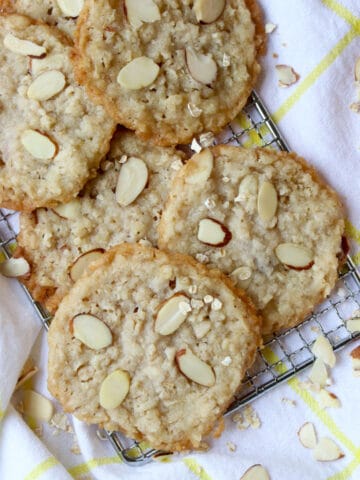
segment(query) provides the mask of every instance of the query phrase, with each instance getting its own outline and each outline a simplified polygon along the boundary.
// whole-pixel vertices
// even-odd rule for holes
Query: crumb
[[[274,59],[275,59],[279,58],[279,55],[277,53],[273,53],[272,55]]]
[[[226,444],[228,448],[229,451],[231,452],[235,452],[237,448],[237,447],[233,442],[229,441]]]
[[[296,406],[296,402],[294,400],[287,398],[283,397],[281,401],[285,404],[290,405],[294,407]]]

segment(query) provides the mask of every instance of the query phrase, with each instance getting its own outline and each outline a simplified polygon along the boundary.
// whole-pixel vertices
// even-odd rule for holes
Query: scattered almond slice
[[[65,76],[62,72],[55,70],[49,70],[39,75],[32,83],[28,88],[27,95],[29,99],[34,99],[40,101],[44,101],[50,99],[59,93],[64,89],[66,82]]]
[[[217,71],[217,64],[213,59],[211,55],[205,55],[195,52],[193,48],[187,46],[186,51],[186,61],[190,74],[194,80],[206,85],[210,85],[216,79]]]
[[[167,300],[163,303],[158,311],[156,318],[155,325],[155,331],[161,335],[169,335],[175,332],[181,325],[186,319],[191,308],[189,299],[185,295],[179,294],[175,294],[174,296]],[[182,303],[186,304],[190,307],[189,311],[180,308]]]
[[[112,337],[112,333],[109,327],[105,323],[95,316],[88,314],[80,314],[71,319],[71,329],[75,338],[76,338],[89,348],[96,350],[104,348],[111,345],[113,340]]]
[[[208,24],[216,21],[222,14],[225,8],[226,0],[195,0],[193,7],[197,21],[203,23]]]
[[[0,274],[6,277],[12,278],[21,277],[27,275],[30,271],[30,266],[26,259],[21,257],[19,258],[11,258],[4,261],[0,264]]]
[[[330,392],[325,389],[321,389],[318,396],[319,403],[321,408],[338,408],[342,405],[339,399],[336,395],[331,392]]]
[[[276,255],[279,261],[290,268],[302,270],[311,268],[313,264],[313,258],[314,256],[312,251],[304,246],[290,243],[284,243],[278,245],[275,250]]]
[[[332,439],[325,437],[319,439],[318,444],[314,447],[313,453],[315,460],[324,462],[329,461],[334,461],[344,457],[344,453],[340,449],[336,443]]]
[[[231,232],[220,222],[214,219],[210,218],[205,218],[200,221],[199,224],[197,237],[199,241],[207,245],[218,247],[223,247],[227,245],[230,241],[232,237]]]
[[[75,18],[78,17],[82,9],[84,4],[84,0],[57,0],[58,5],[64,15],[67,17]]]
[[[352,318],[346,321],[346,327],[350,333],[353,333],[360,332],[360,317],[358,318],[354,317],[356,318]]]
[[[262,465],[258,464],[252,466],[241,476],[240,480],[270,480],[270,477],[267,471]]]
[[[314,426],[311,422],[307,422],[299,429],[298,434],[298,436],[301,443],[305,448],[314,449],[317,443],[317,438]]]
[[[354,376],[360,376],[360,345],[353,350],[352,351],[350,355],[351,355],[352,368],[353,370]]]
[[[53,415],[54,411],[52,403],[48,399],[34,391],[30,390],[24,390],[22,398],[23,408],[23,413],[28,416],[37,420],[49,422]]]
[[[96,261],[100,259],[104,253],[104,249],[94,249],[83,254],[78,257],[74,262],[70,268],[69,271],[70,278],[75,282],[77,281],[88,268],[91,263]]]
[[[119,175],[115,194],[117,203],[122,206],[125,207],[134,202],[144,189],[148,181],[149,175],[147,165],[143,160],[136,157],[130,157],[125,164],[122,165]]]
[[[35,366],[34,365],[31,359],[28,359],[25,363],[25,364],[19,376],[15,389],[15,391],[19,389],[21,387],[37,373],[39,369]]]
[[[21,55],[34,57],[40,58],[46,55],[46,49],[42,46],[30,41],[20,39],[8,32],[4,38],[4,46],[8,49],[13,52]]]
[[[188,348],[183,348],[177,352],[175,356],[176,362],[180,371],[189,379],[201,385],[205,386],[210,387],[214,385],[216,380],[214,372],[212,368],[206,363],[193,354]]]
[[[59,205],[55,207],[51,208],[56,214],[62,218],[72,220],[74,220],[80,217],[81,213],[81,203],[79,199],[75,199],[65,204]]]
[[[269,22],[265,24],[265,33],[270,34],[277,28],[277,25],[274,24]]]
[[[151,59],[145,56],[143,56],[134,59],[121,69],[117,78],[118,83],[123,87],[130,90],[138,90],[150,86],[156,79],[160,71],[160,67]]]
[[[294,84],[298,81],[300,77],[298,73],[291,67],[287,65],[283,65],[281,64],[275,66],[277,72],[279,85],[281,87],[288,87]]]
[[[209,149],[205,149],[192,158],[192,169],[190,175],[186,179],[186,183],[198,185],[200,187],[206,183],[210,176],[212,172],[213,168],[213,154]]]
[[[314,363],[311,369],[309,374],[309,378],[313,384],[323,387],[327,384],[328,380],[328,375],[327,370],[325,364],[322,359],[318,358],[317,358]]]
[[[319,335],[316,340],[311,349],[312,353],[318,358],[322,359],[324,363],[330,367],[334,367],[336,362],[336,357],[334,353],[333,349],[328,339],[322,335]]]
[[[100,387],[99,400],[101,406],[106,409],[113,409],[118,407],[125,399],[129,391],[130,387],[130,377],[128,372],[119,369],[114,371],[105,378]]]
[[[259,188],[257,208],[258,208],[258,213],[260,217],[264,222],[268,222],[275,216],[277,208],[278,201],[276,189],[271,182],[265,181]]]
[[[22,144],[27,151],[35,158],[43,160],[48,160],[53,158],[56,154],[58,149],[56,144],[47,136],[35,130],[27,129],[22,134],[20,139]]]
[[[143,23],[151,23],[161,19],[160,11],[158,7],[153,0],[125,0],[126,13],[128,20],[130,24],[133,28],[137,29],[141,27]]]

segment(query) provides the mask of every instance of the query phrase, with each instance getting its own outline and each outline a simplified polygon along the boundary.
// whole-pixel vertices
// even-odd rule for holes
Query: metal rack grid
[[[327,337],[335,350],[338,350],[355,338],[360,337],[360,332],[350,333],[346,327],[346,321],[355,311],[360,309],[360,274],[349,256],[347,262],[339,276],[339,281],[332,295],[298,326],[267,338],[263,349],[259,351],[254,365],[246,374],[241,391],[237,396],[225,415],[229,415],[243,406],[306,368],[313,363],[314,357],[310,348],[320,332]],[[257,146],[274,148],[280,150],[288,150],[288,147],[257,94],[253,92],[248,103],[236,120],[231,123],[217,139],[217,143],[237,144],[248,147]],[[126,438],[119,432],[100,432],[100,438],[110,441],[118,455],[129,465],[136,466],[143,465],[162,453],[145,445]],[[7,257],[11,257],[16,243],[16,213],[0,208],[0,251]],[[28,291],[24,288],[44,327],[49,328],[51,317],[38,302],[34,301]]]

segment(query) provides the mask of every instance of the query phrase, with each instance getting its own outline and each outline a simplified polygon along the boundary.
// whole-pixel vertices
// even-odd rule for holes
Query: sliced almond
[[[26,259],[22,258],[12,258],[6,260],[0,264],[0,274],[6,277],[12,278],[21,277],[27,275],[30,271],[30,266]]]
[[[66,55],[62,54],[52,54],[54,55],[49,55],[44,58],[30,58],[30,67],[29,69],[32,75],[35,76],[45,71],[52,70],[62,70],[66,61]]]
[[[188,177],[186,179],[186,183],[201,186],[205,184],[209,178],[212,172],[214,163],[213,156],[212,152],[208,149],[206,149],[193,156],[191,160],[191,170]]]
[[[189,72],[193,79],[203,84],[208,85],[215,81],[217,73],[217,64],[213,59],[211,55],[205,55],[195,52],[193,48],[187,46],[186,51],[186,61],[189,71]]]
[[[149,175],[147,166],[144,161],[136,157],[130,157],[125,164],[122,165],[119,175],[115,194],[116,196],[116,200],[120,205],[124,207],[129,205],[136,200],[136,199],[142,192],[147,184]]]
[[[336,395],[331,392],[330,392],[325,389],[321,389],[318,396],[318,400],[321,407],[322,408],[339,408],[341,407],[341,403],[339,399]]]
[[[48,399],[34,391],[30,390],[25,390],[22,397],[24,414],[34,419],[49,422],[53,416],[54,410],[52,403]]]
[[[274,32],[277,27],[278,26],[270,22],[265,24],[265,33],[270,34]]]
[[[89,314],[79,314],[72,319],[71,324],[71,329],[75,338],[82,342],[83,344],[92,349],[97,350],[104,348],[112,344],[112,333],[108,326],[98,318]]]
[[[169,335],[175,332],[187,318],[188,314],[191,310],[189,298],[184,295],[180,294],[176,294],[164,302],[160,307],[156,316],[155,325],[154,327],[155,331],[161,335]],[[184,305],[188,305],[190,308],[183,308]]]
[[[62,218],[72,220],[79,218],[81,213],[81,203],[79,199],[75,199],[65,204],[59,205],[55,207],[51,208],[56,214]]]
[[[62,72],[55,70],[49,70],[39,75],[32,83],[29,87],[27,93],[28,98],[33,99],[40,101],[44,101],[49,99],[53,97],[59,93],[64,89],[66,82],[65,76]]]
[[[130,376],[128,372],[118,369],[113,372],[106,377],[102,383],[100,388],[99,399],[100,404],[103,408],[108,409],[113,409],[118,407],[125,399],[129,391],[130,387]]]
[[[266,181],[260,186],[259,190],[257,207],[258,205],[258,213],[260,217],[264,222],[268,222],[275,216],[277,208],[278,200],[277,193],[275,188],[271,182]]]
[[[322,359],[325,364],[332,368],[336,362],[336,357],[334,353],[333,349],[328,339],[322,335],[319,335],[313,345],[311,350],[315,357]]]
[[[241,480],[270,480],[270,477],[266,469],[261,465],[257,464],[252,466],[244,473],[240,479]]]
[[[225,8],[226,0],[195,0],[193,7],[197,21],[203,23],[207,23],[205,24],[211,23],[217,20],[222,14]]]
[[[307,422],[299,429],[298,434],[298,436],[301,443],[305,448],[313,449],[316,446],[317,442],[317,437],[313,423]]]
[[[220,222],[214,219],[210,218],[205,218],[200,221],[199,224],[197,237],[199,241],[207,245],[218,247],[223,247],[227,245],[230,241],[232,237],[231,232]]]
[[[189,379],[201,385],[205,386],[210,387],[214,385],[216,380],[214,372],[212,368],[206,363],[193,354],[188,348],[185,348],[180,350],[176,353],[175,357],[179,370]]]
[[[355,81],[360,82],[360,58],[358,58],[355,64]]]
[[[4,46],[13,52],[21,55],[34,57],[36,58],[40,58],[46,55],[46,49],[42,46],[30,41],[20,39],[8,32],[4,38]]]
[[[290,243],[284,243],[277,246],[275,251],[276,255],[280,262],[287,266],[291,268],[303,270],[304,269],[309,269],[313,264],[313,252],[309,249],[303,246]]]
[[[278,83],[280,87],[288,87],[292,85],[298,81],[300,77],[298,73],[291,67],[287,65],[276,65],[275,67],[277,72],[278,78]]]
[[[57,0],[58,5],[64,15],[64,16],[74,18],[78,17],[82,9],[84,4],[84,0]]]
[[[78,257],[75,261],[70,268],[69,273],[71,279],[75,282],[77,281],[88,268],[90,264],[100,259],[104,253],[104,249],[94,249],[83,254]]]
[[[318,444],[314,447],[313,453],[315,460],[320,461],[334,461],[344,457],[344,453],[340,449],[336,443],[332,439],[325,437],[319,439]]]
[[[322,359],[318,358],[317,358],[314,363],[311,369],[309,374],[309,378],[313,384],[323,387],[327,384],[328,380],[328,375],[327,370],[325,364]]]
[[[57,146],[48,136],[31,129],[27,129],[22,133],[21,138],[21,142],[25,149],[34,157],[38,159],[45,160],[52,159],[57,152]]]
[[[360,332],[360,318],[352,318],[346,321],[346,327],[350,333],[353,333]]]
[[[207,320],[202,321],[202,322],[194,324],[193,327],[194,333],[197,339],[200,339],[206,336],[209,331],[210,331],[211,327],[211,322]]]
[[[160,11],[158,7],[153,0],[125,0],[126,13],[128,20],[130,24],[133,28],[138,29],[144,23],[151,23],[161,19]]]
[[[156,79],[160,71],[160,67],[151,59],[145,56],[143,56],[134,59],[121,69],[117,78],[118,83],[123,87],[130,90],[137,90],[151,85]]]

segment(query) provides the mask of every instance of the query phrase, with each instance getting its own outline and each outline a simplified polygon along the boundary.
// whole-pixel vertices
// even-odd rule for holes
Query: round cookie
[[[86,95],[84,89],[77,84],[74,78],[70,59],[71,45],[65,36],[55,28],[40,24],[26,17],[17,15],[0,16],[1,65],[0,70],[0,89],[1,99],[0,124],[0,206],[9,208],[28,211],[38,207],[55,205],[59,202],[65,202],[76,196],[87,180],[95,175],[100,161],[108,151],[115,124],[102,107],[93,105]]]
[[[80,12],[83,5],[83,0],[64,0],[0,0],[0,13],[16,13],[28,16],[37,20],[47,23],[48,25],[55,26],[71,37],[74,36],[76,24],[76,20]]]
[[[322,181],[317,174],[305,161],[294,154],[265,149],[248,150],[238,147],[220,145],[194,156],[178,174],[173,183],[159,227],[159,244],[160,248],[189,254],[212,267],[216,266],[229,275],[238,285],[245,289],[264,319],[263,333],[270,333],[280,329],[293,326],[303,320],[313,307],[328,295],[336,282],[344,223],[342,206],[335,192]]]
[[[97,177],[86,184],[79,197],[60,209],[41,209],[29,214],[21,214],[20,219],[21,230],[18,239],[19,250],[16,255],[25,256],[31,266],[30,276],[23,281],[36,300],[41,302],[53,313],[61,299],[73,284],[70,276],[73,264],[77,264],[76,260],[87,252],[92,252],[97,249],[106,249],[120,243],[141,241],[157,245],[157,228],[168,191],[168,187],[177,169],[181,168],[185,157],[183,153],[169,147],[152,147],[141,141],[132,132],[118,131],[111,144],[111,148],[107,157],[101,164],[101,168]],[[133,156],[143,162],[147,169],[147,177],[143,181],[142,186],[146,183],[142,192],[127,206],[119,204],[116,197],[117,187],[120,172],[125,172],[132,163]],[[95,258],[102,253],[95,251]],[[94,258],[94,254],[90,254],[89,260]]]
[[[49,364],[48,387],[67,412],[88,423],[96,423],[109,430],[117,430],[134,439],[147,441],[152,447],[174,451],[201,447],[201,439],[211,431],[216,421],[225,410],[240,387],[242,378],[254,359],[256,349],[260,343],[260,325],[252,307],[241,290],[237,291],[230,281],[217,270],[210,271],[189,256],[165,253],[155,249],[134,244],[122,244],[107,252],[100,261],[91,267],[91,273],[78,281],[61,303],[49,330]]]
[[[235,117],[245,104],[260,71],[257,56],[264,48],[265,38],[259,10],[255,1],[235,0],[218,0],[214,2],[170,0],[149,0],[143,3],[133,0],[122,1],[88,0],[77,22],[76,43],[79,56],[75,57],[75,69],[79,82],[85,85],[89,94],[98,103],[104,105],[117,122],[133,130],[142,138],[161,145],[188,144],[194,136],[204,131],[218,132]],[[215,11],[208,11],[209,4]]]

